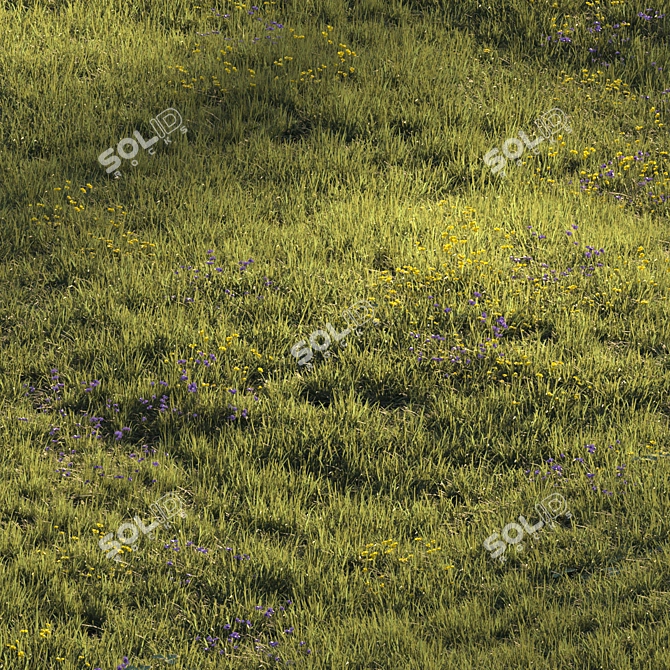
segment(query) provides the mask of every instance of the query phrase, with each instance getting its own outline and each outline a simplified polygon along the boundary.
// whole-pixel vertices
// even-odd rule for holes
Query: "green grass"
[[[562,2],[407,0],[293,0],[261,5],[262,23],[234,4],[200,7],[182,2],[52,1],[0,7],[0,425],[4,441],[0,495],[0,668],[13,669],[113,670],[127,657],[136,667],[211,668],[555,668],[654,669],[670,667],[668,474],[670,391],[669,249],[668,19],[640,19],[643,4]],[[482,547],[485,539],[522,515],[534,524],[536,503],[557,491],[573,515],[500,563]],[[183,497],[186,515],[113,562],[98,546],[99,538],[138,516],[147,524],[152,503],[172,490]],[[568,113],[572,128],[494,177],[482,157],[521,129],[534,136],[533,120],[556,106]],[[342,310],[363,299],[375,304],[375,318],[326,359],[315,352],[311,371],[299,368],[290,348],[327,323],[343,330]],[[98,162],[98,155],[138,130],[145,139],[154,135],[149,121],[166,108],[178,109],[188,130],[124,163],[116,180]],[[572,41],[547,43],[562,28]],[[175,666],[151,657],[179,655]],[[221,640],[205,652],[207,635]]]

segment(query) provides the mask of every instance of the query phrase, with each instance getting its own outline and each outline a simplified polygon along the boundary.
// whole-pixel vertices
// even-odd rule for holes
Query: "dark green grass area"
[[[670,186],[668,11],[632,2],[316,0],[198,6],[180,1],[3,2],[0,20],[0,420],[4,444],[0,493],[0,669],[9,670],[274,668],[502,668],[668,669],[670,584],[668,497]],[[496,175],[483,157],[522,131],[537,136],[535,121],[558,107],[570,122]],[[569,511],[494,559],[485,547],[522,517],[533,526],[556,493]],[[346,331],[349,309],[366,301],[373,315],[302,367],[290,351],[317,331]],[[125,138],[149,141],[165,109],[177,110],[182,128],[119,164],[117,179],[97,159],[129,150]],[[122,524],[150,524],[157,500],[178,494],[184,512],[128,545]],[[120,541],[119,561],[100,547]]]

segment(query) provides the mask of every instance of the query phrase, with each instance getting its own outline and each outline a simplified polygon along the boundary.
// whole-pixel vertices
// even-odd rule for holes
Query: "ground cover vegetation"
[[[668,355],[670,95],[667,5],[633,1],[457,0],[313,0],[197,5],[181,0],[24,1],[0,3],[0,420],[3,439],[0,497],[0,667],[6,670],[148,668],[596,668],[613,669],[668,668],[670,584],[668,493],[670,359]],[[494,561],[482,543],[520,515],[535,524],[537,503],[556,493],[564,498],[571,515]],[[553,107],[565,111],[571,125],[495,175],[482,158]],[[375,306],[373,320],[303,368],[289,352],[325,323],[344,330],[342,310],[362,301]],[[152,504],[170,493],[184,501],[183,515],[149,533]],[[183,127],[147,149],[161,111],[177,110]],[[101,546],[135,517],[143,533],[108,556]],[[109,147],[121,165],[116,175],[97,160]],[[128,152],[137,131],[143,149]]]

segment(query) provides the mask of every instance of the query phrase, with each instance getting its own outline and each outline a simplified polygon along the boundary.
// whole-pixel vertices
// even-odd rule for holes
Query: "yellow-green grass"
[[[669,584],[668,501],[668,280],[670,249],[668,218],[667,19],[637,17],[646,7],[623,3],[490,1],[314,0],[210,7],[178,2],[4,2],[0,12],[0,425],[3,433],[0,552],[0,668],[116,669],[125,655],[135,667],[251,668],[287,665],[309,668],[667,668]],[[520,516],[536,521],[535,504],[558,491],[573,516],[500,562],[491,559],[482,542]],[[138,516],[148,524],[151,503],[172,490],[186,501],[186,516],[111,561],[98,546],[99,538]],[[572,126],[496,177],[481,158],[555,106],[568,113]],[[150,120],[167,107],[178,110],[188,131],[122,165],[120,180],[107,175],[97,156],[138,130],[145,139],[153,135]],[[327,324],[344,329],[343,310],[363,299],[375,304],[375,317],[327,359],[315,352],[312,371],[299,368],[290,348]],[[546,42],[562,29],[572,42]],[[175,666],[151,657],[178,655]],[[221,639],[205,653],[207,635]],[[164,393],[167,411],[155,411]]]

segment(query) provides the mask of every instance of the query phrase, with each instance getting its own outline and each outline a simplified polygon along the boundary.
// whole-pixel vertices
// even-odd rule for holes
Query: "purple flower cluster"
[[[582,273],[586,278],[592,276],[596,269],[604,266],[603,262],[598,262],[593,265],[586,266],[584,265],[579,266]],[[587,251],[584,252],[586,258],[588,259],[597,258],[605,253],[604,249],[597,250],[593,247],[587,245]]]
[[[503,336],[503,331],[509,329],[509,327],[505,320],[504,316],[500,316],[492,327],[493,331],[495,337],[499,339]]]
[[[532,226],[528,225],[527,228],[530,231],[531,237],[537,237],[538,241],[546,239],[546,235],[542,234],[537,233],[539,232],[534,231]]]
[[[610,192],[604,190],[603,180],[615,178],[617,166],[613,163],[623,161],[625,156],[617,156],[614,159],[600,165],[600,171],[598,175],[594,177],[585,177],[580,179],[580,191]],[[644,176],[642,180],[636,183],[638,190],[648,188],[649,185],[654,183],[655,176]],[[640,150],[633,155],[633,159],[636,163],[642,161],[651,154]],[[668,200],[668,196],[664,195],[656,195],[651,190],[646,193],[652,200],[657,199],[664,203]],[[613,194],[616,200],[621,201],[627,197],[620,194]]]
[[[426,354],[425,348],[430,348],[431,345],[439,344],[446,341],[446,337],[439,334],[429,334],[423,340],[423,346],[420,350],[410,345],[409,350],[417,355],[417,362],[422,363],[425,359],[437,364],[445,362],[445,357],[440,355],[430,356]],[[470,365],[472,361],[470,350],[463,345],[454,345],[450,350],[449,363],[454,364]],[[473,351],[476,351],[476,358],[481,360],[486,357],[488,351],[498,349],[498,342],[494,341],[489,337],[473,346]],[[491,326],[495,340],[499,340],[509,327],[504,316],[500,316]],[[483,293],[474,290],[472,299],[468,299],[468,306],[478,306],[478,300],[483,298]],[[453,312],[451,307],[443,308],[439,303],[434,302],[433,307],[447,314]],[[489,318],[488,313],[483,310],[477,320],[482,323],[486,323]],[[410,332],[409,337],[416,339],[421,339],[420,333]],[[434,300],[434,296],[430,295],[427,299]]]
[[[555,37],[550,36],[546,36],[547,42],[552,43],[563,42],[568,43],[573,42],[571,38],[567,37],[563,30],[558,30]],[[574,33],[574,28],[569,28],[568,32]]]
[[[174,270],[174,276],[180,279],[186,278],[187,286],[194,288],[194,296],[183,296],[179,298],[178,293],[164,296],[170,302],[181,302],[185,304],[193,304],[200,293],[200,296],[215,299],[223,293],[228,298],[239,298],[252,294],[249,290],[238,292],[229,288],[222,288],[215,280],[215,276],[211,271],[203,272],[197,268],[181,265],[179,270]],[[255,262],[252,258],[246,260],[238,261],[238,271],[243,275],[250,265]],[[268,277],[264,277],[264,286],[268,288],[272,287],[275,292],[280,288]],[[206,263],[209,267],[215,264],[216,258],[213,254],[213,250],[208,250]],[[223,273],[223,267],[214,267],[215,273]],[[265,296],[259,293],[255,297],[261,301]],[[180,270],[185,271],[180,274]]]
[[[250,560],[250,556],[246,554],[241,554],[239,555],[234,555],[233,558],[237,560]],[[225,551],[233,552],[232,551],[234,550],[230,547],[225,547]]]
[[[622,56],[620,50],[626,42],[630,42],[631,37],[624,37],[616,31],[625,31],[630,24],[622,23],[603,24],[600,20],[594,19],[592,25],[586,28],[587,32],[595,39],[596,43],[588,48],[591,58],[591,63],[601,65],[606,68],[610,67],[611,63],[607,61],[626,63],[626,58]]]
[[[238,408],[232,405],[228,405],[228,409],[232,412],[227,418],[229,421],[233,422],[240,418],[244,419],[248,419],[248,409],[243,409],[238,418]]]
[[[141,463],[148,458],[150,453],[156,453],[156,449],[145,445],[140,448],[144,455],[143,457],[136,453],[132,453],[127,456],[132,459],[136,459],[137,464]],[[57,437],[61,431],[61,427],[52,424],[49,434],[52,438],[52,444],[62,444],[62,438]],[[91,417],[90,421],[95,423],[90,437],[101,439],[101,436],[97,432],[100,428],[99,422],[103,420],[101,417]],[[69,461],[64,468],[57,468],[55,472],[61,472],[61,476],[68,477],[73,473],[69,470],[74,466],[74,461]],[[57,461],[61,464],[65,458],[65,454],[69,453],[70,457],[75,457],[78,452],[74,449],[70,449],[69,452],[62,451],[58,452]],[[101,477],[105,476],[102,465],[92,465],[93,473]],[[131,431],[128,427],[124,427],[121,431],[115,431],[115,436],[120,439],[123,435],[123,431],[127,432]],[[127,478],[129,482],[134,480],[132,476],[118,475],[114,475],[113,478],[118,479],[122,479]],[[76,434],[71,437],[77,439],[84,437],[83,435]],[[88,484],[92,481],[87,479],[84,483]],[[134,473],[139,473],[139,469],[134,469]],[[74,425],[82,427],[81,422]],[[50,451],[51,447],[46,447],[46,451]],[[152,464],[157,467],[157,461]]]
[[[203,650],[206,653],[215,650],[216,645],[219,641],[219,638],[208,635],[205,639],[206,644]],[[219,652],[222,653],[222,650]]]
[[[568,267],[564,270],[560,272],[555,269],[550,269],[548,263],[540,263],[538,266],[549,272],[544,272],[540,278],[543,283],[560,281],[560,277],[570,277],[574,271],[574,268]],[[603,248],[599,249],[586,245],[585,257],[590,260],[597,258],[606,252]],[[601,261],[589,266],[581,265],[579,268],[584,276],[592,276],[596,269],[605,266]],[[525,256],[518,258],[511,256],[509,259],[516,263],[530,264],[536,261],[530,256]],[[566,230],[565,233],[568,238],[574,237],[574,231],[578,230],[578,224],[571,224],[572,230]],[[531,275],[526,275],[526,281],[535,281],[535,276]],[[510,276],[512,280],[523,279],[518,275],[514,274]],[[578,241],[573,241],[573,244],[579,245]]]
[[[65,468],[58,468],[54,471],[61,472],[62,476],[69,477],[72,473],[68,470],[73,467],[74,463],[70,461]],[[62,463],[66,456],[64,452],[59,452],[57,459],[58,463]],[[73,455],[77,453],[75,449],[70,450],[70,455]]]
[[[27,388],[26,397],[29,397],[33,394],[39,394],[37,398],[42,398],[40,403],[35,406],[36,412],[45,413],[51,410],[53,404],[62,400],[60,393],[64,388],[64,384],[59,381],[59,375],[58,370],[55,368],[50,370],[51,376],[51,381],[55,383],[51,385],[50,390],[52,391],[53,395],[46,396],[34,386],[30,385],[27,383],[23,384],[23,388]],[[63,412],[61,409],[61,415]]]
[[[583,253],[585,253],[585,257],[589,259],[593,258],[591,257],[596,257],[604,254],[604,250],[602,247],[599,251],[594,247],[593,247],[586,245],[587,251]]]
[[[564,461],[563,465],[556,463],[554,459],[550,458],[546,460],[547,468],[543,473],[540,469],[536,469],[531,475],[531,470],[524,470],[525,474],[531,476],[531,479],[539,476],[543,481],[552,476],[562,478],[569,474],[565,470],[567,466],[566,455],[561,453],[559,458]],[[581,457],[576,457],[572,459],[572,463],[581,465],[585,476],[593,491],[598,492],[598,487],[593,483],[597,475],[589,470],[593,469],[593,463],[587,464],[585,458]],[[595,444],[586,444],[585,448],[590,457],[596,453],[596,448]],[[616,467],[616,477],[622,479],[626,465],[620,465]],[[604,495],[613,495],[613,492],[601,487],[600,492]],[[629,481],[618,479],[622,485],[627,485]],[[613,449],[615,445],[608,445],[608,449]],[[619,439],[615,443],[620,444]]]
[[[651,21],[655,19],[658,20],[664,18],[666,14],[659,14],[655,9],[649,8],[644,10],[644,12],[638,12],[637,16],[642,19],[646,21]],[[654,12],[654,15],[648,14],[650,12]]]
[[[100,385],[100,380],[93,380],[93,381],[86,383],[87,382],[82,382],[83,385],[87,385],[87,388],[83,390],[88,393],[89,392],[91,392]]]
[[[104,421],[104,417],[91,416],[93,417],[89,417],[89,422],[92,424],[91,429],[91,437],[94,439],[102,439],[102,435],[99,434],[102,429],[102,424]]]
[[[181,548],[178,543],[178,538],[174,538],[164,545],[164,549],[171,549],[175,552],[180,552]],[[204,547],[195,546],[194,542],[190,540],[186,542],[186,547],[193,547],[195,551],[203,554],[207,554],[210,550]],[[173,562],[168,561],[167,565],[173,565]]]
[[[155,394],[151,396],[151,399],[146,399],[142,397],[139,398],[139,402],[144,406],[145,410],[149,411],[155,409],[162,414],[169,410],[169,406],[168,405],[169,399],[168,395],[164,394],[158,399],[158,408],[154,408],[153,402],[157,401],[156,400],[157,396]],[[146,421],[147,417],[143,415],[142,422]],[[176,408],[173,408],[173,411],[176,411]]]
[[[280,645],[296,645],[292,638],[295,631],[294,626],[282,627],[276,619],[286,615],[286,608],[294,603],[290,600],[286,600],[286,607],[282,606],[278,608],[279,612],[272,607],[256,605],[255,613],[248,617],[235,617],[234,622],[226,623],[222,627],[226,639],[222,640],[217,637],[208,636],[204,639],[205,644],[204,653],[216,651],[220,654],[229,655],[230,651],[237,651],[242,645],[244,649],[253,645],[253,650],[277,662],[283,660],[279,653]],[[312,654],[311,649],[302,650],[306,643],[301,640],[297,646],[303,653]],[[196,642],[204,641],[199,634],[195,639]],[[287,637],[280,640],[281,633]]]

